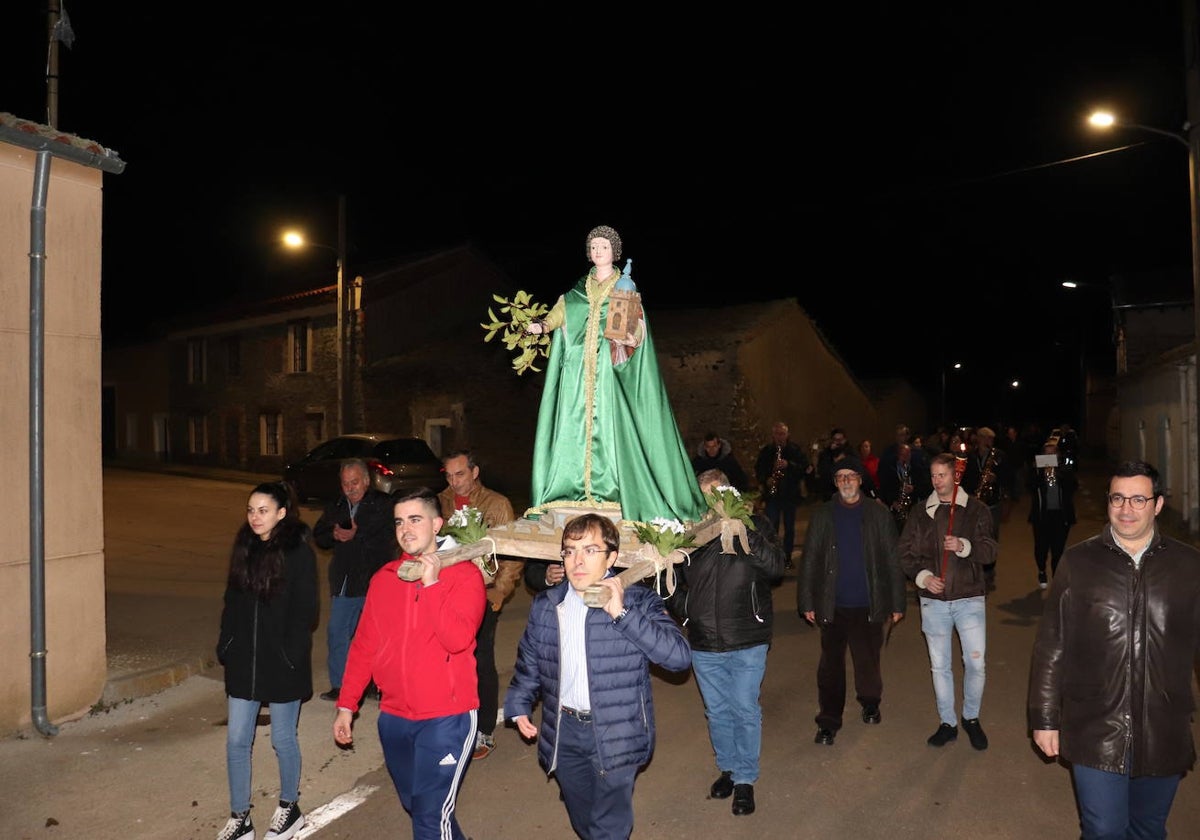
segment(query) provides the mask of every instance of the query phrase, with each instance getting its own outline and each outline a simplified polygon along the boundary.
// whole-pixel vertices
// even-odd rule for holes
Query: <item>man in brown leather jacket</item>
[[[955,454],[947,452],[934,457],[929,467],[933,493],[923,501],[918,501],[907,518],[899,543],[900,562],[907,576],[913,580],[920,594],[921,625],[929,653],[936,705],[940,721],[939,727],[926,741],[937,748],[956,740],[958,734],[952,654],[954,632],[958,633],[963,663],[962,724],[974,749],[985,750],[989,743],[978,718],[986,679],[986,590],[985,568],[995,562],[996,547],[990,510],[974,496],[970,496],[958,485]]]
[[[486,589],[490,609],[486,609],[476,640],[476,656],[479,697],[477,744],[472,758],[477,760],[486,758],[494,748],[494,734],[499,708],[499,683],[494,654],[495,636],[498,618],[504,604],[523,577],[524,561],[504,559],[499,561],[494,581]],[[479,480],[479,469],[470,450],[451,451],[442,458],[448,485],[438,496],[443,518],[449,518],[455,510],[465,507],[477,508],[482,514],[484,524],[489,528],[507,524],[515,518],[510,501],[504,495],[486,488]]]
[[[1065,551],[1048,594],[1033,653],[1028,704],[1033,741],[1048,758],[1060,756],[1071,764],[1084,838],[1104,837],[1166,838],[1166,820],[1182,774],[1194,767],[1195,755],[1191,721],[1195,706],[1192,691],[1193,668],[1200,651],[1200,550],[1160,534],[1155,521],[1164,504],[1158,471],[1143,461],[1121,463],[1110,481],[1107,503],[1109,525],[1099,534]]]

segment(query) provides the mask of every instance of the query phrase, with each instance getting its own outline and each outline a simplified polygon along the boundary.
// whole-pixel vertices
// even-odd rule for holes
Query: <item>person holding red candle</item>
[[[985,684],[986,625],[985,602],[987,588],[985,567],[995,562],[997,548],[990,509],[959,486],[961,472],[956,470],[957,458],[951,451],[935,456],[929,466],[933,492],[923,503],[918,503],[908,517],[899,542],[900,561],[906,575],[913,580],[919,590],[922,631],[926,638],[940,725],[926,742],[938,748],[957,739],[956,693],[952,663],[953,633],[958,632],[964,667],[963,683],[962,722],[973,748],[984,751],[989,743],[978,718]]]

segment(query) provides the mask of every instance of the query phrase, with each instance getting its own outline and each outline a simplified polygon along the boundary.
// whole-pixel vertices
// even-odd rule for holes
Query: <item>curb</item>
[[[112,676],[106,683],[99,702],[102,706],[110,706],[155,694],[180,684],[192,676],[201,675],[217,666],[214,658],[195,657],[174,662],[167,665],[140,671]]]

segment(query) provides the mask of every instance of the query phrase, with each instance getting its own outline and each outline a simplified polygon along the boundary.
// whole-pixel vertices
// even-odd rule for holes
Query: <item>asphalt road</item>
[[[925,739],[937,726],[925,648],[915,607],[894,630],[884,656],[883,723],[867,727],[851,713],[833,748],[813,744],[818,633],[796,616],[794,577],[775,589],[776,631],[763,688],[764,738],[756,814],[733,818],[728,802],[705,799],[716,773],[697,689],[690,675],[661,675],[654,684],[659,738],[655,757],[637,780],[635,838],[758,838],[770,836],[903,840],[960,837],[980,838],[1077,837],[1078,822],[1067,769],[1041,759],[1026,736],[1024,703],[1030,649],[1041,607],[1022,502],[1002,531],[997,591],[988,598],[988,681],[981,717],[992,743],[989,751],[975,752],[964,738],[940,750],[926,746]],[[0,740],[0,837],[21,840],[59,836],[130,840],[164,837],[212,839],[226,816],[222,682],[217,668],[152,696],[136,698],[63,725],[53,739],[27,734]],[[129,620],[144,616],[147,647],[212,647],[228,540],[241,515],[247,483],[105,471],[109,604]],[[411,837],[410,825],[382,767],[372,703],[357,722],[355,750],[339,751],[329,735],[333,709],[316,699],[305,706],[299,723],[304,757],[301,806],[321,824],[299,835],[318,838]],[[537,766],[535,751],[513,729],[499,729],[497,751],[468,770],[459,799],[458,820],[474,839],[572,836],[555,784]],[[255,803],[260,837],[273,807],[277,781],[266,727],[261,728],[255,753]],[[505,685],[531,597],[519,591],[500,617],[496,646]],[[1183,781],[1169,824],[1172,837],[1200,837],[1200,787],[1189,777]],[[1086,481],[1075,539],[1093,534],[1102,524],[1098,494]],[[324,673],[323,623],[316,635],[314,671]],[[171,627],[172,638],[152,639],[155,624]]]

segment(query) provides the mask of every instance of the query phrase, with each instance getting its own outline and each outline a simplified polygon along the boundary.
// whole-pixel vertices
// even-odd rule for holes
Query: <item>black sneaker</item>
[[[232,812],[229,819],[217,836],[217,840],[254,840],[254,828],[250,816],[250,810],[248,809],[242,813]]]
[[[734,785],[731,771],[722,771],[720,775],[713,783],[710,789],[710,798],[717,799],[725,799],[731,796],[734,790]]]
[[[877,724],[881,723],[881,713],[878,704],[869,704],[863,706],[862,713],[862,719],[864,723],[871,724]]]
[[[942,723],[937,730],[926,740],[930,746],[941,747],[950,742],[956,741],[958,734],[958,727],[949,724]]]
[[[963,729],[967,734],[972,747],[978,750],[986,750],[989,744],[988,739],[982,728],[978,718],[974,719],[965,719],[962,721]]]
[[[319,698],[326,701],[336,702],[339,698],[340,692],[340,687],[332,687],[327,691],[320,694]]]
[[[281,800],[272,817],[267,831],[264,836],[264,840],[288,840],[305,825],[305,819],[298,806],[297,802],[286,802]]]
[[[1047,575],[1044,571],[1038,572],[1038,583],[1039,589],[1046,589],[1048,585]]]
[[[831,746],[834,744],[836,734],[834,730],[823,728],[819,728],[814,738],[814,743],[822,745]]]

